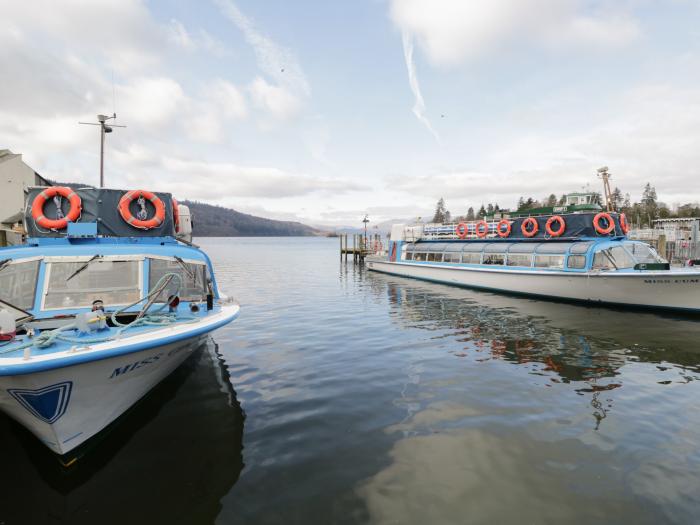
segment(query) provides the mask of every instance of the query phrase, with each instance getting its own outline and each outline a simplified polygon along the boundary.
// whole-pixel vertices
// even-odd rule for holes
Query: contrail
[[[440,143],[440,138],[438,134],[432,126],[429,120],[425,115],[425,104],[417,78],[415,64],[413,58],[413,53],[414,49],[412,36],[405,30],[402,34],[402,38],[404,54],[408,75],[410,88],[414,95],[415,101],[412,111],[418,120],[423,123],[436,140]]]

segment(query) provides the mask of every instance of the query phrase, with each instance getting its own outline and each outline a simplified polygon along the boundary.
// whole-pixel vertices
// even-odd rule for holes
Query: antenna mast
[[[611,177],[608,166],[605,166],[598,169],[598,177],[603,180],[606,208],[608,212],[614,211],[614,205],[612,197],[612,193],[610,187],[609,180]]]
[[[105,135],[112,132],[114,127],[125,128],[127,127],[125,125],[107,124],[108,120],[116,119],[116,112],[111,116],[107,116],[101,114],[97,115],[97,123],[89,122],[79,122],[79,124],[86,125],[100,126],[100,188],[104,187],[104,153]]]

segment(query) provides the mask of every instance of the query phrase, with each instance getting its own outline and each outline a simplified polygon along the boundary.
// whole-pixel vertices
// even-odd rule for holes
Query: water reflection
[[[700,483],[695,443],[700,439],[700,419],[695,408],[700,376],[700,322],[692,319],[587,307],[512,297],[369,273],[365,276],[377,301],[389,301],[391,323],[416,335],[412,363],[405,368],[406,383],[394,404],[405,408],[405,418],[385,431],[396,439],[388,454],[390,464],[358,485],[357,491],[366,502],[372,521],[399,523],[566,522],[613,521],[623,516],[638,523],[689,522],[700,502]]]
[[[0,523],[48,523],[212,523],[220,510],[220,499],[236,482],[243,467],[242,455],[243,413],[215,344],[210,340],[140,402],[104,436],[102,440],[69,470],[60,467],[55,457],[18,425],[4,416],[0,421],[0,435],[2,439],[5,475],[0,498]]]

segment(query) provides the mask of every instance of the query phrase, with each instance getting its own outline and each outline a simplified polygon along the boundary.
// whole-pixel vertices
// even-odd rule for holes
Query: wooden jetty
[[[346,262],[348,259],[348,255],[352,255],[353,259],[353,263],[360,263],[364,262],[364,258],[368,255],[376,253],[383,248],[382,242],[380,234],[374,234],[367,236],[360,234],[352,234],[352,246],[350,246],[348,234],[340,234],[340,257],[342,262],[344,256]]]

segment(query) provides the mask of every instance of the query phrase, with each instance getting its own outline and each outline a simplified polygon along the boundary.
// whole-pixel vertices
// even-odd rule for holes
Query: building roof
[[[19,154],[15,154],[13,153],[8,149],[0,149],[0,163],[20,156]]]

